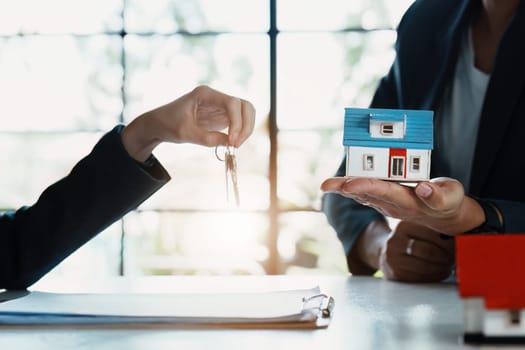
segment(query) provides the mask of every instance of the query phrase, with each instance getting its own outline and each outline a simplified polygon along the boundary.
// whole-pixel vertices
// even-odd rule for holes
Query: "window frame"
[[[269,52],[270,58],[269,74],[270,78],[270,103],[268,117],[268,127],[269,155],[267,159],[268,164],[269,202],[268,208],[264,208],[264,213],[268,214],[269,226],[267,238],[268,256],[264,265],[266,272],[270,274],[277,274],[282,272],[282,264],[277,245],[280,233],[280,216],[291,211],[304,212],[304,211],[319,212],[318,208],[311,207],[283,208],[278,195],[278,141],[279,132],[277,124],[277,71],[276,67],[278,62],[277,42],[280,35],[287,31],[280,31],[277,24],[277,0],[268,0],[270,14],[267,34],[270,46]],[[125,91],[126,85],[126,45],[124,45],[125,38],[130,34],[136,34],[126,30],[124,19],[124,12],[126,8],[126,0],[122,0],[122,30],[116,31],[107,30],[102,32],[81,34],[69,33],[63,33],[59,35],[78,36],[103,35],[119,37],[122,43],[121,55],[122,79],[121,85],[122,89],[122,109],[118,122],[125,123],[124,111],[127,104]],[[369,33],[378,30],[386,30],[395,31],[395,28],[365,28],[357,26],[343,29],[326,29],[325,32],[333,33],[344,32]],[[126,251],[124,243],[125,229],[121,219],[120,224],[121,241],[120,246],[120,262],[119,275],[125,275],[124,264]],[[363,166],[367,171],[375,170],[375,158],[373,154],[365,155]],[[207,31],[192,33],[182,31],[175,33],[193,36],[206,35],[218,35],[227,34],[230,32],[221,32]],[[3,37],[18,36],[49,35],[36,32],[32,33],[8,34]],[[164,35],[169,35],[174,33],[148,33],[138,33],[143,36]],[[366,168],[366,156],[372,156],[372,168]],[[389,122],[391,130],[384,134],[390,137],[394,132],[394,126]],[[187,212],[201,211],[188,209]],[[403,162],[403,173],[406,166]],[[12,210],[12,208],[7,208],[3,210]],[[262,212],[256,210],[251,212]],[[208,211],[203,208],[203,212]]]
[[[394,123],[393,123],[384,122],[380,124],[380,134],[386,136],[393,136],[394,134]],[[385,131],[386,127],[387,128],[391,129],[389,131]]]
[[[420,173],[421,171],[421,156],[411,156],[410,159],[410,171],[414,173]],[[417,162],[417,168],[416,170],[415,166]]]
[[[405,166],[406,158],[401,156],[392,156],[391,159],[391,164],[390,173],[391,177],[396,178],[404,178],[405,176]],[[400,174],[395,172],[395,170],[400,170]],[[399,163],[401,163],[401,166],[399,166]],[[397,168],[396,166],[397,163]]]
[[[369,153],[365,154],[363,154],[363,170],[366,171],[374,171],[375,169],[374,155]],[[368,165],[371,164],[371,166]],[[370,164],[369,162],[370,159]]]

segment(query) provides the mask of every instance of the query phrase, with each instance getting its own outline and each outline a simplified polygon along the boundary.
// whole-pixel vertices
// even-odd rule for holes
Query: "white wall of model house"
[[[347,176],[366,177],[372,177],[382,179],[393,179],[393,177],[389,177],[390,164],[389,160],[390,156],[390,148],[384,148],[372,147],[346,146],[346,172]],[[430,169],[430,161],[431,150],[419,149],[406,149],[406,158],[402,161],[406,162],[406,170],[405,177],[400,178],[400,180],[409,181],[420,181],[427,180]],[[419,162],[419,166],[417,166],[416,162]]]
[[[345,108],[343,142],[346,152],[346,176],[353,177],[366,177],[403,182],[416,182],[428,180],[430,175],[431,153],[433,146],[433,111],[425,110],[390,109],[370,108]]]

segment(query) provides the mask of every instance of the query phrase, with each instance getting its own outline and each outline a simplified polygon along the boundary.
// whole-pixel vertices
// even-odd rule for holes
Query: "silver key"
[[[230,200],[232,189],[235,199],[236,205],[239,206],[240,204],[240,199],[238,187],[237,174],[237,164],[235,152],[236,148],[232,146],[228,145],[229,146],[221,146],[225,148],[223,157],[219,156],[218,149],[219,146],[217,146],[216,151],[216,155],[218,159],[225,162],[226,188],[227,201],[231,201]]]

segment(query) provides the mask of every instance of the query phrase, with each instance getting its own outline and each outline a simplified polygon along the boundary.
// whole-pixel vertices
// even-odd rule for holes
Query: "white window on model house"
[[[363,169],[367,171],[371,171],[374,170],[374,156],[370,154],[364,154],[363,157]]]
[[[420,172],[420,163],[421,157],[419,156],[413,156],[411,157],[411,161],[410,168],[411,172]]]
[[[380,127],[380,131],[382,135],[393,135],[394,131],[394,127],[393,123],[382,123]]]
[[[391,160],[392,161],[391,166],[391,176],[394,177],[403,177],[404,175],[404,162],[405,158],[403,157],[392,157]]]
[[[397,139],[405,137],[405,121],[396,121],[374,120],[370,120],[369,129],[370,136],[373,138],[395,138]]]

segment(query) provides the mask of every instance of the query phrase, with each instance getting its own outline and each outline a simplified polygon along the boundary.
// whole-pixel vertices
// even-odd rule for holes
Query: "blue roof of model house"
[[[343,141],[344,146],[380,147],[387,148],[428,149],[433,149],[433,112],[428,110],[376,109],[378,108],[345,108],[344,130]],[[404,137],[397,138],[389,137],[372,137],[370,131],[370,126],[372,121],[381,122],[404,122]]]

